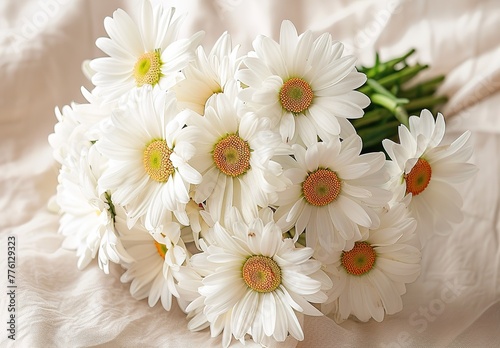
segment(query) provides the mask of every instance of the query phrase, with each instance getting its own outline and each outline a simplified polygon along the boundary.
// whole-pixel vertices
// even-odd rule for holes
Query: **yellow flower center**
[[[155,246],[159,255],[164,259],[167,252],[167,248],[165,244],[161,244],[156,241],[154,241]]]
[[[154,180],[161,183],[168,181],[169,178],[175,171],[172,163],[170,157],[173,151],[169,148],[165,140],[155,140],[148,145],[144,151],[143,158],[143,163],[146,173]]]
[[[158,49],[153,52],[147,52],[141,55],[138,59],[134,66],[133,73],[136,83],[137,87],[142,87],[145,83],[153,86],[159,82],[161,75],[161,69],[162,63],[160,57],[160,53]]]
[[[262,293],[266,293],[274,291],[281,283],[281,270],[278,264],[272,259],[268,257],[260,255],[254,255],[247,259],[243,266],[242,273],[243,279],[247,286],[253,290]]]
[[[341,182],[337,176],[336,173],[328,169],[319,169],[316,171],[310,173],[302,185],[302,189],[304,197],[309,204],[316,206],[324,206],[329,204],[337,198],[341,189]]]
[[[353,248],[349,251],[345,251],[342,253],[341,260],[342,265],[349,274],[359,276],[364,274],[370,271],[373,267],[375,263],[376,257],[376,253],[371,245],[366,242],[356,242]]]
[[[219,141],[215,146],[213,152],[213,159],[216,166],[220,171],[229,176],[236,177],[245,173],[250,167],[250,154],[251,150],[248,143],[235,134],[231,134]]]
[[[424,191],[427,187],[431,179],[432,170],[430,165],[425,159],[419,158],[419,159],[409,173],[404,176],[406,183],[406,194],[411,193],[415,196],[419,194]]]
[[[283,84],[281,88],[279,93],[279,97],[282,107],[286,110],[293,113],[297,114],[302,112],[309,108],[312,102],[314,96],[313,91],[311,87],[307,82],[300,78],[291,78]]]

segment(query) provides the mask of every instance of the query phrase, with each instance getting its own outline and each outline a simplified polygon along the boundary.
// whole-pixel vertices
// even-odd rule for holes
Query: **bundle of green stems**
[[[446,76],[442,75],[416,83],[412,83],[418,74],[430,66],[417,63],[411,64],[407,63],[408,58],[416,52],[412,49],[401,57],[382,62],[377,52],[374,65],[367,67],[358,67],[358,71],[365,73],[367,77],[366,83],[357,90],[367,95],[371,99],[371,103],[365,110],[365,115],[361,119],[350,120],[363,140],[363,152],[383,151],[382,140],[387,139],[398,140],[398,126],[402,124],[408,126],[408,117],[412,115],[419,115],[422,109],[433,110],[447,101],[447,96],[436,96],[436,92]]]

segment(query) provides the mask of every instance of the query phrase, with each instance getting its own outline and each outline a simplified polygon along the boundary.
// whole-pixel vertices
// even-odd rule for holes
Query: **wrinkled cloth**
[[[306,317],[304,321],[305,341],[288,340],[279,347],[500,347],[500,247],[499,199],[500,153],[500,7],[497,1],[372,0],[346,1],[187,0],[163,2],[189,13],[180,33],[184,37],[203,29],[206,33],[203,44],[208,50],[223,31],[228,31],[244,53],[251,49],[252,40],[261,33],[277,40],[282,19],[291,19],[299,33],[310,29],[318,35],[326,31],[345,44],[345,54],[356,54],[360,65],[373,63],[375,50],[384,59],[400,56],[411,48],[417,48],[416,60],[431,66],[420,78],[446,74],[446,79],[439,92],[448,96],[450,101],[441,109],[447,121],[446,137],[453,140],[467,129],[471,130],[475,151],[473,161],[480,169],[474,179],[463,185],[465,219],[461,224],[432,238],[422,253],[422,275],[408,287],[403,299],[404,310],[378,323],[372,320],[366,323],[350,319],[339,325],[327,317]],[[74,101],[83,102],[79,86],[92,87],[81,71],[82,61],[103,55],[94,45],[96,38],[104,36],[103,19],[119,7],[129,10],[138,5],[134,1],[64,0],[2,0],[0,7],[0,267],[7,270],[7,239],[16,235],[16,342],[8,339],[8,319],[7,272],[2,270],[0,346],[28,347],[219,347],[221,338],[211,338],[209,330],[193,333],[188,331],[185,314],[176,306],[168,313],[160,305],[150,308],[145,300],[137,301],[130,296],[128,284],[120,283],[121,268],[115,265],[107,276],[93,263],[83,271],[77,271],[75,252],[62,247],[64,237],[58,234],[58,216],[47,210],[47,203],[56,190],[58,169],[47,140],[56,122],[53,109]]]

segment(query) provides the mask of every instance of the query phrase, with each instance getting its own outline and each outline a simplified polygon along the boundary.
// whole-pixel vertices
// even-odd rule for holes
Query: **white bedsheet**
[[[305,339],[302,343],[290,340],[280,345],[288,347],[496,347],[500,346],[500,225],[499,221],[500,127],[500,3],[496,1],[374,0],[304,1],[179,0],[166,1],[189,13],[181,34],[187,35],[202,29],[206,31],[204,45],[209,48],[223,31],[228,31],[245,52],[251,48],[251,42],[256,35],[263,34],[277,38],[282,19],[292,19],[300,32],[311,29],[318,33],[327,31],[346,44],[346,51],[358,56],[361,64],[371,62],[376,49],[385,58],[398,56],[415,46],[419,62],[432,65],[423,77],[445,73],[448,77],[441,89],[451,99],[442,111],[448,120],[447,133],[452,139],[467,129],[472,130],[475,147],[474,161],[480,169],[475,179],[463,186],[465,221],[453,230],[434,237],[423,251],[422,274],[416,282],[407,286],[403,312],[388,317],[381,323],[349,320],[339,326],[328,318],[305,318]],[[120,266],[113,267],[110,275],[105,275],[94,263],[83,271],[77,271],[75,253],[62,248],[63,237],[57,234],[58,217],[47,210],[47,201],[55,192],[58,168],[53,159],[47,138],[56,122],[53,108],[81,100],[80,85],[91,87],[79,69],[83,60],[103,55],[94,45],[95,39],[104,35],[102,20],[117,7],[130,9],[134,1],[66,0],[1,0],[0,7],[0,263],[1,270],[0,345],[23,347],[208,347],[220,345],[220,338],[210,338],[209,332],[189,333],[185,316],[178,308],[166,313],[160,305],[150,309],[146,301],[136,301],[129,294],[128,285],[119,282]],[[7,238],[10,234],[17,236],[16,295],[16,341],[8,340],[9,300],[7,293]]]

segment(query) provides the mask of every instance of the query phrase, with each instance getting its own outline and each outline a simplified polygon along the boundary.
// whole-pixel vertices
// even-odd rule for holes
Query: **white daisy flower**
[[[86,130],[86,138],[93,143],[99,140],[102,136],[103,129],[105,129],[107,123],[109,123],[110,116],[115,109],[119,108],[119,103],[108,103],[103,100],[82,87],[81,90],[82,94],[87,101],[87,103],[79,104],[75,105],[74,110],[79,121]]]
[[[123,261],[133,261],[117,237],[114,225],[116,210],[109,192],[98,193],[97,180],[100,174],[103,158],[95,151],[95,147],[91,147],[88,152],[84,152],[79,162],[79,167],[74,170],[69,170],[63,166],[60,172],[56,198],[62,214],[60,221],[59,232],[70,240],[65,245],[73,245],[77,251],[78,261],[77,265],[79,269],[83,269],[97,256],[99,266],[105,273],[109,273],[109,261],[116,263]]]
[[[82,94],[87,102],[85,103],[72,103],[63,107],[62,110],[58,108],[55,109],[55,114],[58,121],[54,127],[54,132],[48,136],[48,141],[53,150],[53,157],[61,164],[69,168],[75,169],[79,165],[79,161],[82,151],[87,151],[94,142],[100,138],[101,125],[109,116],[112,110],[116,106],[112,104],[102,105],[101,100],[82,87]]]
[[[235,78],[234,77],[239,65],[239,60],[237,55],[239,46],[232,48],[230,35],[224,32],[214,45],[208,56],[202,46],[198,47],[195,60],[183,71],[185,78],[176,84],[172,89],[176,94],[178,100],[178,104],[181,109],[188,108],[202,115],[204,114],[205,106],[208,99],[214,94],[223,93],[229,87],[228,84],[235,85]]]
[[[96,88],[93,92],[109,101],[118,99],[132,89],[146,85],[159,85],[162,90],[166,90],[174,85],[183,76],[180,72],[194,57],[194,50],[199,44],[203,35],[199,32],[188,39],[177,39],[179,28],[184,16],[175,16],[175,8],[165,8],[161,5],[154,8],[149,0],[140,0],[141,9],[139,18],[135,21],[122,9],[115,10],[112,17],[105,18],[104,25],[109,38],[97,38],[96,45],[109,57],[96,58],[90,62],[90,68],[95,72],[92,77],[92,81]]]
[[[251,113],[244,113],[242,104],[235,108],[232,99],[225,94],[216,94],[208,103],[204,118],[195,114],[189,120],[189,128],[197,129],[199,136],[195,141],[196,153],[191,162],[196,169],[202,174],[203,180],[194,190],[194,200],[198,203],[206,202],[206,209],[212,217],[214,221],[218,221],[229,215],[232,207],[238,208],[247,221],[257,215],[257,207],[266,207],[277,198],[276,191],[284,189],[285,185],[279,177],[282,168],[276,163],[270,160],[280,143],[279,135],[269,130],[268,124]]]
[[[119,279],[124,283],[130,282],[130,293],[136,299],[141,300],[147,298],[149,306],[153,307],[159,300],[166,311],[170,310],[172,303],[172,297],[180,298],[175,279],[174,273],[179,271],[187,256],[184,243],[181,238],[181,232],[180,225],[173,221],[166,221],[162,222],[163,229],[153,236],[138,223],[129,229],[124,219],[117,219],[116,228],[119,232],[122,243],[124,247],[134,259],[132,262],[123,262],[122,266],[127,270]]]
[[[53,150],[53,156],[56,161],[62,165],[73,168],[77,166],[78,161],[82,149],[90,147],[91,142],[86,139],[85,134],[85,130],[81,126],[74,111],[75,105],[71,106],[67,105],[62,108],[62,110],[56,107],[55,112],[58,121],[54,127],[54,132],[48,136],[48,141]],[[71,143],[71,147],[67,145]]]
[[[367,234],[349,250],[335,252],[331,255],[314,254],[318,259],[325,263],[326,271],[332,279],[333,287],[328,293],[329,300],[320,308],[326,314],[331,314],[336,321],[340,322],[346,319],[352,314],[362,321],[367,321],[372,318],[381,323],[385,314],[393,314],[402,310],[402,301],[401,297],[406,291],[405,284],[413,282],[419,276],[421,255],[420,251],[414,244],[416,221],[408,215],[406,208],[403,204],[399,204],[387,211],[383,211],[380,218],[381,222],[379,228],[369,230]]]
[[[184,208],[190,199],[189,195],[190,185],[201,182],[201,175],[187,163],[195,151],[193,144],[195,135],[187,128],[183,129],[187,113],[178,113],[173,93],[145,87],[138,90],[123,112],[115,112],[110,119],[112,123],[104,137],[95,145],[109,160],[109,165],[99,182],[102,190],[110,190],[115,201],[127,209],[129,220],[129,227],[133,226],[139,217],[143,217],[147,230],[161,229],[160,222],[164,216],[173,213],[181,223],[186,225],[190,222]]]
[[[462,197],[454,185],[466,181],[478,170],[474,165],[466,162],[472,157],[473,148],[469,141],[470,131],[464,133],[451,144],[443,144],[443,137],[445,133],[445,124],[443,116],[438,112],[436,121],[430,111],[422,110],[420,117],[414,116],[409,117],[409,129],[402,124],[399,128],[400,145],[388,139],[383,141],[383,146],[392,161],[390,166],[392,179],[391,188],[395,194],[395,201],[409,200],[409,210],[418,223],[417,230],[422,245],[436,232],[449,228],[449,223],[457,223],[462,221],[463,215],[461,210],[462,204]]]
[[[190,311],[187,316],[189,321],[188,326],[189,330],[194,331],[199,331],[209,327],[210,331],[211,337],[215,338],[222,334],[221,341],[223,347],[229,347],[233,338],[231,330],[233,310],[231,309],[225,313],[218,316],[212,323],[208,321],[206,315],[204,314],[205,304],[204,306],[205,297],[201,296],[197,299],[189,304]],[[242,345],[246,345],[246,336],[243,336],[238,339]],[[263,345],[258,345],[264,347],[271,346],[262,344]],[[200,287],[202,284],[200,279],[200,281]]]
[[[232,338],[231,321],[232,309],[223,314],[219,315],[213,322],[209,322],[204,312],[206,296],[200,296],[198,289],[203,286],[203,277],[211,273],[203,269],[195,269],[188,264],[187,266],[182,266],[177,278],[179,279],[179,291],[182,297],[190,302],[187,309],[187,318],[189,321],[187,325],[188,329],[195,332],[210,328],[211,337],[215,338],[222,334],[221,341],[223,347],[227,347],[230,345]],[[245,345],[245,337],[241,337],[240,342]],[[201,244],[206,248],[206,244],[202,240]]]
[[[303,340],[304,336],[298,317],[300,313],[310,315],[323,315],[309,302],[320,303],[326,300],[325,290],[332,286],[330,281],[324,272],[320,270],[321,262],[311,259],[314,250],[310,248],[295,249],[292,239],[282,239],[282,231],[272,220],[272,213],[268,212],[267,218],[257,218],[248,225],[241,222],[234,223],[230,229],[223,228],[219,223],[215,224],[213,234],[215,244],[208,246],[202,241],[203,252],[195,255],[191,258],[191,267],[207,274],[202,281],[203,286],[199,288],[202,300],[196,300],[187,307],[188,311],[199,306],[201,301],[204,305],[203,313],[212,325],[229,330],[236,339],[243,339],[248,332],[254,341],[260,343],[271,337],[276,341],[284,341],[289,333],[298,340]]]
[[[360,118],[363,114],[363,108],[369,104],[369,98],[363,94],[354,90],[362,85],[366,80],[365,75],[357,72],[355,68],[355,58],[351,56],[342,57],[343,45],[333,40],[327,32],[314,40],[312,32],[308,31],[298,36],[296,29],[290,21],[282,21],[279,44],[268,37],[260,36],[253,42],[255,52],[251,53],[242,61],[247,68],[238,72],[237,79],[247,86],[240,94],[243,100],[262,109],[265,114],[273,118],[274,124],[277,126],[284,142],[295,142],[299,140],[308,146],[316,142],[318,136],[323,140],[332,135],[339,135],[342,129],[337,118]]]
[[[277,209],[275,217],[281,228],[286,232],[295,226],[295,240],[306,230],[306,245],[315,248],[323,248],[328,251],[339,250],[353,246],[354,241],[361,238],[360,227],[378,227],[379,219],[374,209],[385,205],[391,197],[390,192],[382,188],[388,179],[384,170],[385,158],[382,153],[360,154],[362,147],[361,138],[355,134],[341,141],[338,137],[332,137],[329,141],[317,143],[306,149],[297,144],[293,144],[294,158],[288,157],[282,162],[284,169],[284,176],[291,180],[292,185],[278,194]]]

